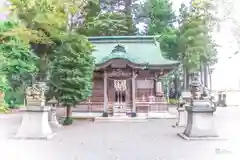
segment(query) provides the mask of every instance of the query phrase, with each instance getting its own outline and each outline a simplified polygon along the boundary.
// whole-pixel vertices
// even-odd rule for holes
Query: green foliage
[[[8,108],[4,106],[0,106],[0,113],[9,113],[9,109]]]
[[[0,74],[0,91],[5,92],[10,89],[10,88],[6,75],[2,74],[1,76]]]
[[[176,99],[169,99],[169,104],[177,105],[178,104],[178,100]]]
[[[15,90],[11,90],[13,89],[7,91],[6,93],[5,91],[5,95],[4,99],[6,103],[7,105],[8,103],[9,108],[18,108],[19,106],[24,104],[24,100],[25,96],[24,88],[20,87],[19,88]]]
[[[63,2],[62,4],[60,0],[40,0],[42,1],[36,0],[10,0],[11,6],[11,15],[12,17],[16,17],[20,20],[21,24],[21,25],[14,28],[9,32],[8,32],[4,34],[17,35],[28,42],[45,43],[52,43],[52,37],[58,37],[60,32],[60,29],[62,29],[66,27],[66,23],[67,15],[64,11],[64,4]]]
[[[50,76],[50,83],[51,83],[50,87],[54,89],[55,93],[58,94],[58,100],[65,106],[69,107],[74,105],[81,101],[85,100],[91,93],[92,85],[92,77],[94,66],[94,60],[91,54],[93,49],[92,45],[88,41],[85,36],[81,36],[75,33],[71,33],[68,35],[64,35],[61,46],[56,50],[55,54],[55,58],[52,63],[52,66]]]
[[[189,70],[195,71],[199,69],[201,64],[212,64],[216,63],[217,46],[215,42],[213,40],[211,36],[212,30],[212,28],[215,23],[215,18],[211,11],[214,7],[214,5],[209,3],[208,4],[209,0],[206,0],[202,1],[193,1],[191,6],[191,10],[188,12],[187,16],[183,17],[183,20],[180,26],[179,50],[179,53],[181,53],[181,57],[183,62],[184,67],[188,69]]]
[[[150,20],[148,26],[148,34],[151,35],[160,35],[159,37],[160,47],[163,52],[165,57],[169,59],[177,60],[179,59],[178,50],[178,29],[173,27],[175,25],[173,25],[176,21],[176,16],[172,8],[172,3],[168,0],[148,0],[150,1],[146,1],[144,5],[146,9],[147,15],[148,15]]]
[[[25,43],[16,36],[12,36],[4,37],[0,36],[1,37],[3,42],[0,47],[0,53],[4,58],[4,60],[1,65],[1,72],[5,74],[8,80],[10,86],[14,89],[15,89],[22,86],[26,86],[28,81],[31,81],[31,74],[35,73],[37,69],[35,65],[37,58],[37,57],[31,50],[29,45]],[[2,32],[0,33],[3,33],[8,30],[10,30],[16,26],[17,26],[17,23],[8,21],[2,21],[0,24]]]
[[[85,22],[81,27],[77,29],[78,33],[88,36],[112,36],[129,35],[133,35],[136,31],[136,29],[133,24],[131,17],[126,18],[124,14],[120,13],[102,13],[94,17],[88,17]]]
[[[162,33],[166,27],[171,27],[173,26],[173,22],[175,22],[176,18],[175,14],[172,8],[172,3],[168,0],[150,0],[146,1],[144,6],[145,6],[147,14],[150,20],[148,26],[148,34],[151,35]]]
[[[70,117],[66,117],[63,121],[63,125],[71,125],[73,123],[73,119]]]
[[[132,35],[136,34],[137,30],[135,24],[134,26],[132,15],[131,17],[130,11],[120,11],[116,11],[104,12],[104,9],[101,9],[99,3],[92,3],[91,0],[85,8],[86,12],[86,16],[82,24],[81,25],[77,25],[77,32],[86,36],[109,36],[128,35]],[[119,3],[116,1],[112,1],[112,5],[114,3]],[[104,4],[108,6],[110,4]]]
[[[178,48],[179,32],[177,28],[171,27],[166,27],[161,33],[161,35],[159,39],[160,45],[160,47],[163,53],[163,56],[168,59],[175,60],[179,60]]]
[[[55,48],[61,37],[67,28],[69,15],[74,14],[78,12],[81,14],[83,13],[83,9],[86,4],[86,0],[24,0],[10,0],[11,6],[11,17],[15,17],[20,21],[19,25],[4,33],[4,36],[11,36],[16,35],[22,40],[28,44],[30,44],[34,51],[40,58],[38,61],[37,65],[39,72],[36,78],[40,81],[45,81],[47,77],[49,58]]]

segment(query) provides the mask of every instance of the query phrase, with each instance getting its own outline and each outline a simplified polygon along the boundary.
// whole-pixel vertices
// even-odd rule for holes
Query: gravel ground
[[[177,136],[176,134],[183,131],[183,128],[173,128],[171,127],[177,120],[152,120],[148,122],[140,123],[115,123],[97,123],[85,121],[75,121],[73,125],[53,130],[58,134],[52,139],[47,141],[45,140],[17,140],[9,139],[8,137],[14,134],[21,122],[21,113],[9,115],[0,115],[0,147],[1,155],[0,159],[5,160],[218,160],[229,159],[230,152],[237,148],[232,146],[235,144],[240,148],[240,142],[237,137],[240,132],[240,108],[236,107],[229,107],[225,108],[219,108],[215,115],[216,124],[219,134],[230,137],[229,141],[186,141]],[[235,160],[232,156],[230,159]]]

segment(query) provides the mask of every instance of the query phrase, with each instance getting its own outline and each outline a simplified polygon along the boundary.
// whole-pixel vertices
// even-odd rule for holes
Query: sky
[[[220,32],[214,33],[214,37],[217,42],[221,47],[218,50],[218,62],[215,66],[214,73],[213,71],[212,78],[212,88],[215,89],[239,88],[240,90],[240,72],[237,72],[238,68],[240,68],[240,54],[234,56],[233,58],[229,59],[230,55],[232,55],[236,50],[236,45],[234,42],[234,37],[231,31],[231,24],[227,23],[225,23],[221,24],[221,28]],[[172,0],[173,4],[173,8],[176,10],[179,8],[182,3],[187,3],[191,0]],[[233,11],[235,15],[240,15],[240,11],[237,6],[240,6],[240,0],[234,0],[237,2]],[[1,13],[1,9],[0,11],[0,20],[7,16]],[[0,0],[0,9],[3,4],[4,4],[6,0]]]

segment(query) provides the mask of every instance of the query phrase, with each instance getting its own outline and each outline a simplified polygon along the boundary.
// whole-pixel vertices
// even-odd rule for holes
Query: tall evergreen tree
[[[214,8],[214,4],[209,1],[210,0],[205,0],[201,1],[193,0],[191,3],[189,13],[185,17],[180,27],[180,32],[179,47],[183,64],[186,71],[186,79],[190,78],[189,77],[189,73],[201,70],[208,64],[214,64],[216,61],[216,44],[213,40],[211,34],[212,34],[212,30],[215,25],[215,18],[213,14]],[[187,79],[186,86],[189,86]]]
[[[52,63],[50,82],[52,88],[57,96],[58,101],[63,104],[66,108],[66,118],[63,124],[72,124],[71,113],[71,107],[82,101],[87,99],[87,97],[91,94],[92,86],[92,77],[94,66],[94,60],[91,54],[93,48],[90,42],[86,38],[75,33],[69,33],[68,35],[64,36],[61,45],[57,49],[55,53],[55,57]]]
[[[172,27],[175,21],[176,16],[172,8],[172,3],[168,0],[149,0],[143,5],[145,5],[147,13],[149,19],[148,28],[148,33],[149,35],[153,35],[161,33],[167,28],[170,27]]]

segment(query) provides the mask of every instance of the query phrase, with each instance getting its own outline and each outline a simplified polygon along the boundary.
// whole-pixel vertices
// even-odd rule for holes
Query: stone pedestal
[[[17,133],[14,137],[14,138],[21,139],[49,139],[53,137],[54,135],[49,124],[48,120],[48,116],[50,108],[43,105],[41,105],[45,103],[38,100],[28,99],[27,104],[28,105],[24,114],[23,117],[21,125],[17,132]]]
[[[50,111],[49,112],[49,117],[48,115],[50,125],[54,126],[55,127],[60,127],[63,125],[59,124],[59,123],[57,119],[56,112],[56,107],[51,107]]]
[[[185,109],[185,105],[184,107],[180,107],[176,110],[178,110],[178,115],[177,122],[174,126],[173,124],[173,127],[185,127],[187,123],[187,111]]]
[[[209,106],[210,102],[202,100],[197,100],[192,104],[195,106],[190,106],[186,107],[186,110],[188,114],[187,119],[187,124],[185,129],[183,133],[179,133],[178,135],[183,138],[188,140],[195,139],[213,139],[218,138],[218,134],[216,132],[214,125],[214,118],[213,114],[217,108]]]

